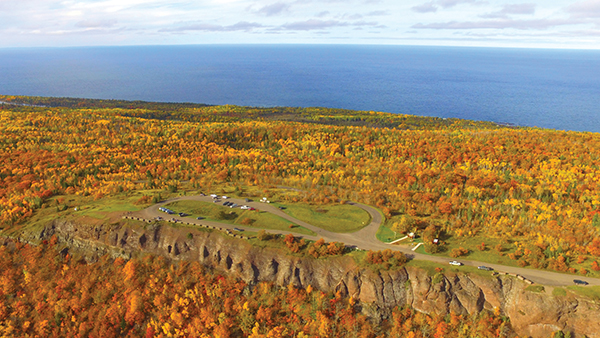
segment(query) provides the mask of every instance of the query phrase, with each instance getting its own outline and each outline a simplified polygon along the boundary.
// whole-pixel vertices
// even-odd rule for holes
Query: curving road
[[[431,261],[442,264],[448,264],[449,258],[416,253],[412,251],[407,247],[387,244],[377,240],[376,234],[383,221],[382,216],[376,208],[353,202],[349,203],[368,212],[371,217],[371,222],[361,230],[351,233],[338,233],[330,232],[297,219],[285,213],[273,205],[256,201],[246,202],[242,199],[236,198],[230,198],[226,200],[241,205],[247,205],[263,211],[269,212],[282,218],[316,232],[316,236],[300,235],[292,231],[264,229],[270,233],[285,235],[290,234],[312,240],[317,240],[321,238],[329,242],[335,241],[366,250],[382,250],[389,249],[403,252],[411,259]],[[491,267],[498,271],[520,275],[538,284],[553,286],[562,286],[573,285],[573,279],[585,280],[591,285],[600,285],[600,279],[572,275],[540,270],[521,268],[461,259],[463,265],[476,267],[483,265]],[[180,218],[176,215],[168,215],[158,210],[162,206],[176,201],[187,200],[192,200],[212,203],[213,198],[209,196],[181,196],[156,204],[136,213],[139,217],[150,219],[157,217],[169,218],[171,217]],[[196,224],[202,224],[229,229],[239,228],[250,231],[261,230],[257,228],[196,219],[188,217],[184,221]]]

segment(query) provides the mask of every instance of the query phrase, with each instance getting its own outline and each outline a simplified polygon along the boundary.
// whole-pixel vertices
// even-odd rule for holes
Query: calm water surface
[[[579,51],[481,48],[386,46],[258,45],[226,46],[173,46],[0,49],[0,94],[48,96],[244,105],[251,106],[315,106],[494,121],[567,130],[600,132],[600,51]]]

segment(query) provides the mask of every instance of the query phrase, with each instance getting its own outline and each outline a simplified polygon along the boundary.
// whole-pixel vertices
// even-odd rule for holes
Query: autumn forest
[[[471,249],[507,258],[519,266],[596,276],[600,268],[600,135],[592,133],[570,132],[500,125],[494,123],[318,108],[268,108],[1,96],[0,113],[0,230],[6,237],[27,230],[29,220],[42,210],[60,211],[67,196],[96,201],[135,191],[178,192],[195,189],[208,192],[219,185],[266,190],[280,185],[301,191],[286,201],[328,205],[350,200],[377,207],[385,217],[384,228],[400,236],[414,230],[424,237],[441,238],[450,249],[454,241],[469,239],[481,244],[464,252],[451,250],[446,254],[467,255]],[[107,337],[111,336],[282,337],[498,337],[508,330],[508,320],[496,313],[484,313],[471,317],[426,315],[407,308],[396,308],[388,319],[378,324],[356,311],[354,300],[310,289],[282,288],[266,283],[251,286],[193,263],[173,263],[157,257],[138,258],[127,261],[104,258],[96,262],[84,262],[55,250],[55,243],[25,244],[13,241],[0,249],[0,333],[9,336],[40,336]],[[426,244],[425,251],[435,253],[439,248]]]

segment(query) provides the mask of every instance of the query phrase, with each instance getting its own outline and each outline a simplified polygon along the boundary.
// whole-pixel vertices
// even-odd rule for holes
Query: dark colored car
[[[488,271],[493,271],[494,269],[490,267],[484,266],[478,266],[478,269]]]
[[[200,220],[204,219],[204,217],[200,216],[199,216],[195,219]]]
[[[180,215],[178,216],[183,217],[188,216],[188,214],[182,212],[178,214]]]
[[[573,282],[577,285],[588,285],[589,283],[585,281],[576,279],[574,279]]]

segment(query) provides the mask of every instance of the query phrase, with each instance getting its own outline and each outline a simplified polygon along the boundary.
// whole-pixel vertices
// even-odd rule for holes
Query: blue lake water
[[[600,132],[600,51],[398,46],[282,45],[200,45],[196,46],[162,46],[0,49],[0,94],[136,100],[256,106],[315,106],[494,121],[557,129]]]

